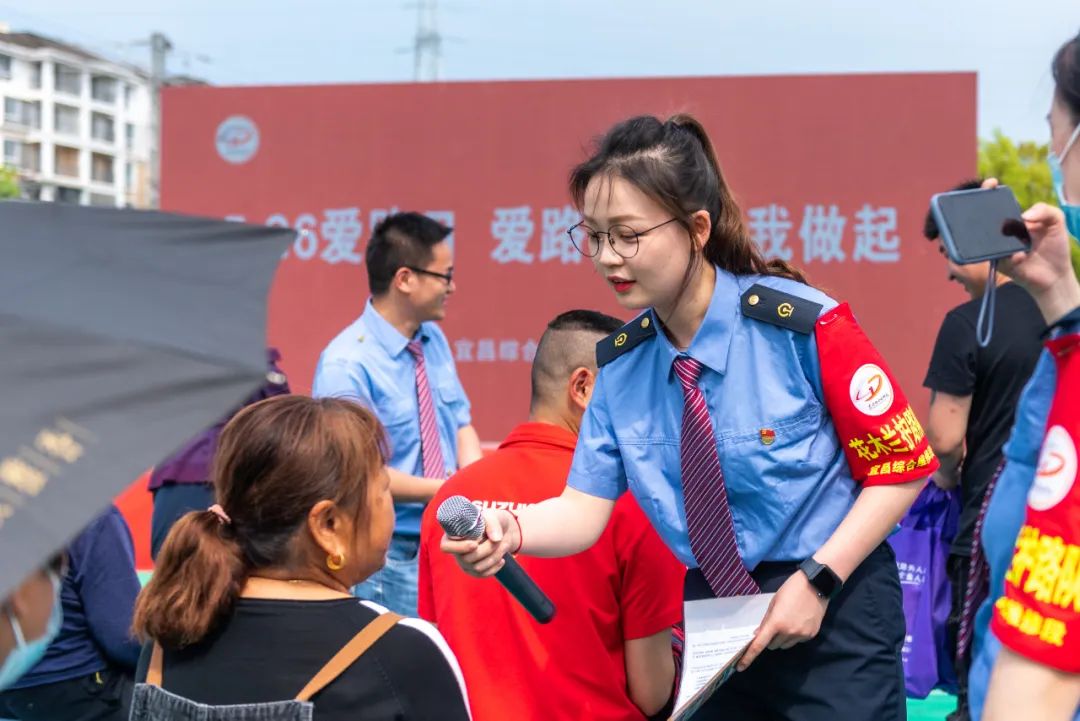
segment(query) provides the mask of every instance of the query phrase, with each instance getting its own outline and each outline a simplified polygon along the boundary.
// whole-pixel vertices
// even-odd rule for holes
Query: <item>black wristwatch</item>
[[[819,563],[811,557],[805,560],[800,564],[799,568],[807,577],[819,597],[830,600],[836,597],[843,588],[843,583],[839,576],[826,565]]]

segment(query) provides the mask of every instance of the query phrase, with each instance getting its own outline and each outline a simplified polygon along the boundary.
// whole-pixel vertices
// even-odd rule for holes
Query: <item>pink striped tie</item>
[[[738,548],[711,421],[704,396],[697,384],[703,368],[701,363],[689,357],[681,356],[674,361],[674,370],[682,385],[684,394],[681,447],[682,486],[691,549],[707,582],[718,598],[759,593],[759,588],[743,564]]]
[[[442,454],[435,410],[426,372],[422,343],[419,338],[409,342],[406,347],[415,360],[415,373],[421,436],[421,451],[424,477],[443,479],[447,474]]]

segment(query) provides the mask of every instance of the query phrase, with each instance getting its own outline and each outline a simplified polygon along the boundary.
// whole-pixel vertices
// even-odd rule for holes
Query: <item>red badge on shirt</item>
[[[1080,442],[1080,335],[1071,335],[1051,341],[1047,344],[1057,363],[1057,385],[1033,484],[1029,492],[1026,518],[1017,540],[1011,565],[1005,579],[1005,594],[996,600],[992,625],[995,635],[1012,650],[1040,663],[1071,673],[1080,673],[1080,486],[1076,485],[1078,465],[1077,447]]]
[[[938,468],[939,464],[911,407],[881,356],[854,319],[847,304],[843,303],[820,317],[817,322],[816,334],[825,404],[832,417],[854,479],[868,486],[902,483],[928,477]]]

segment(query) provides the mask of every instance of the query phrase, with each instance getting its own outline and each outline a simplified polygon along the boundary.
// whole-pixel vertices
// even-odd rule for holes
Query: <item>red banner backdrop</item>
[[[618,120],[639,113],[693,112],[705,122],[755,238],[769,255],[787,257],[807,271],[813,283],[849,302],[920,412],[927,402],[920,386],[939,321],[947,309],[964,298],[947,282],[944,262],[920,233],[930,195],[972,175],[976,166],[975,76],[971,74],[887,75],[649,79],[243,88],[185,87],[165,90],[162,197],[166,210],[297,227],[303,231],[282,264],[270,302],[270,342],[280,348],[294,389],[307,392],[317,358],[325,343],[361,312],[368,292],[362,250],[377,219],[397,209],[424,210],[453,225],[457,287],[444,325],[474,409],[474,422],[484,441],[497,441],[527,413],[529,360],[547,320],[565,309],[585,307],[621,314],[612,293],[566,242],[565,229],[578,219],[565,192],[567,175],[594,137]]]

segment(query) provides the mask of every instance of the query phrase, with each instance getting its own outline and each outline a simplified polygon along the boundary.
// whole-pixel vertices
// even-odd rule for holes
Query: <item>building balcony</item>
[[[91,181],[97,184],[111,186],[115,185],[115,160],[113,156],[99,153],[93,153],[91,157]]]
[[[79,160],[80,152],[77,148],[66,147],[57,145],[55,148],[54,161],[54,173],[58,176],[74,179],[80,178],[80,164]]]

